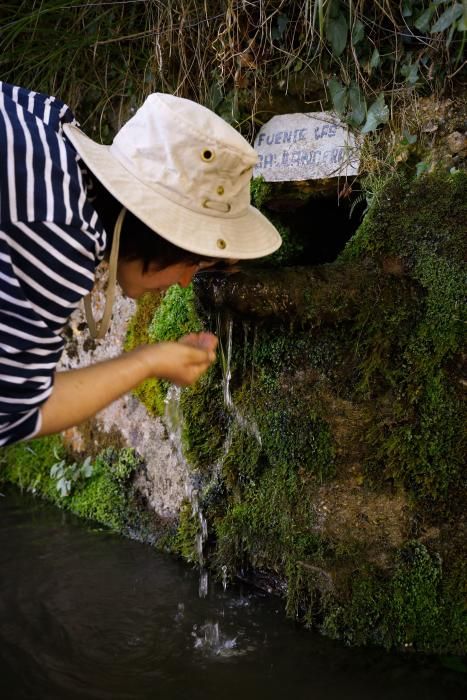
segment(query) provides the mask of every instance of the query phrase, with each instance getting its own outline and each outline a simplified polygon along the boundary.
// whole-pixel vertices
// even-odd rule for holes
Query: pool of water
[[[187,700],[274,699],[347,700],[454,700],[467,697],[467,675],[447,667],[458,662],[415,655],[389,654],[377,649],[350,649],[309,631],[285,618],[282,602],[247,589],[227,589],[210,584],[208,597],[199,599],[197,573],[175,558],[154,551],[151,547],[119,537],[8,488],[0,498],[0,696],[2,700],[86,700]]]

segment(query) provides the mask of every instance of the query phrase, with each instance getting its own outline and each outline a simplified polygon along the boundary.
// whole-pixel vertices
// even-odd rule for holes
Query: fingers
[[[206,338],[201,338],[202,334],[190,334],[177,343],[165,342],[152,346],[146,346],[145,356],[149,365],[149,371],[148,375],[166,379],[181,386],[186,386],[198,380],[201,375],[205,372],[216,359],[215,347],[218,340],[211,334],[206,334]]]
[[[182,337],[178,342],[185,345],[189,345],[193,347],[202,348],[209,351],[213,351],[217,348],[218,341],[217,337],[213,334],[208,332],[202,332],[200,333],[192,333]]]

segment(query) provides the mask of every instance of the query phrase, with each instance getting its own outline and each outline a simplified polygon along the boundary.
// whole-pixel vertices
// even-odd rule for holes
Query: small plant
[[[69,496],[74,485],[80,480],[90,478],[93,473],[93,466],[88,456],[82,464],[73,463],[67,465],[65,460],[55,463],[50,470],[50,477],[56,480],[56,488],[62,498]]]

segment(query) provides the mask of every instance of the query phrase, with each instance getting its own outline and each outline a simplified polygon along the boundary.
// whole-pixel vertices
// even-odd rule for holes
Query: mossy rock
[[[131,502],[131,490],[129,484],[134,471],[142,462],[134,450],[127,448],[120,450],[109,448],[102,451],[92,462],[92,474],[87,478],[81,478],[71,484],[69,493],[65,495],[59,490],[57,479],[51,476],[51,468],[63,459],[66,465],[71,465],[71,470],[80,466],[68,451],[59,435],[34,440],[29,443],[10,446],[2,452],[0,475],[1,480],[12,483],[84,518],[94,520],[115,531],[122,532],[139,516]]]
[[[146,294],[138,300],[136,312],[130,322],[126,336],[125,345],[125,350],[129,351],[141,345],[167,341],[174,341],[191,332],[199,332],[203,327],[195,309],[192,285],[184,289],[175,284],[162,296],[151,293]],[[141,383],[132,393],[143,403],[150,414],[154,416],[160,416],[164,414],[165,408],[165,399],[168,387],[168,383],[163,380],[152,378]]]

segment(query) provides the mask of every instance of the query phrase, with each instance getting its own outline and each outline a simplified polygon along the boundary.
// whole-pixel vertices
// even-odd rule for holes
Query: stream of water
[[[415,696],[428,700],[456,700],[467,696],[466,676],[446,667],[457,660],[390,654],[374,649],[350,649],[313,633],[285,618],[281,601],[246,589],[210,584],[208,595],[200,599],[198,573],[178,560],[137,542],[126,540],[9,488],[0,499],[0,696],[2,700],[193,700],[283,700],[285,693],[296,700],[413,700]]]

